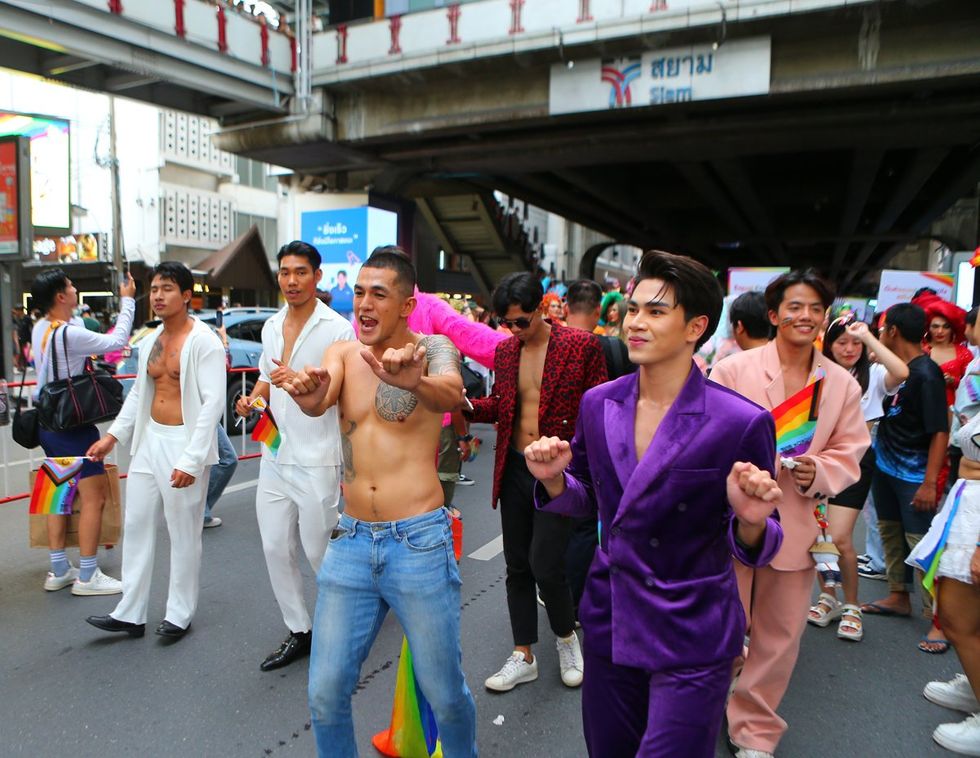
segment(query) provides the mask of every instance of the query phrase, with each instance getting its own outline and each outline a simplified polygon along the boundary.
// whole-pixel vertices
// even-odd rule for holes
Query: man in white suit
[[[137,377],[120,413],[106,435],[92,445],[87,454],[100,461],[120,442],[131,441],[132,459],[129,470],[122,565],[122,599],[110,615],[87,617],[87,623],[109,632],[125,632],[134,637],[144,636],[155,548],[158,515],[162,504],[171,542],[170,581],[166,614],[155,633],[175,640],[187,633],[198,602],[202,527],[210,466],[218,461],[216,427],[225,406],[225,351],[219,338],[205,324],[188,313],[194,283],[190,270],[180,262],[164,262],[154,268],[149,298],[155,316],[163,322],[141,347]]]
[[[263,352],[259,362],[261,377],[249,395],[240,397],[235,407],[240,415],[248,415],[258,397],[262,396],[269,406],[281,434],[281,444],[275,454],[264,444],[256,498],[256,513],[271,585],[289,632],[282,644],[260,663],[260,670],[269,671],[285,666],[310,653],[312,621],[305,601],[299,556],[304,553],[315,574],[318,570],[332,531],[337,524],[342,456],[338,412],[335,407],[318,417],[306,416],[282,387],[296,375],[296,367],[319,364],[327,348],[335,342],[354,340],[354,329],[344,317],[318,300],[315,294],[322,275],[318,250],[304,241],[291,241],[278,252],[278,282],[287,305],[265,322],[262,332]]]

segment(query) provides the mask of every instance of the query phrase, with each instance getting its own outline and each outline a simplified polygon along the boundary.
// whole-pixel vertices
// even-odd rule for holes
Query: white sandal
[[[833,621],[841,617],[842,609],[841,603],[834,597],[826,593],[821,593],[816,604],[812,606],[809,610],[807,621],[811,624],[823,628],[827,627]]]
[[[838,638],[853,641],[861,641],[863,638],[863,616],[859,606],[852,604],[844,604],[841,608],[841,618],[838,627],[837,634]]]

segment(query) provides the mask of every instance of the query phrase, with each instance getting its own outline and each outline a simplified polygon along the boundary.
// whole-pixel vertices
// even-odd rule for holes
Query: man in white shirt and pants
[[[312,621],[304,598],[302,577],[297,559],[300,544],[315,574],[319,567],[331,533],[337,523],[342,459],[337,408],[319,417],[306,416],[281,386],[307,365],[320,365],[325,351],[333,342],[354,340],[352,324],[316,298],[317,283],[321,280],[320,255],[314,247],[300,240],[286,244],[278,253],[278,283],[288,305],[266,321],[262,333],[263,352],[259,362],[260,378],[249,396],[240,398],[236,407],[240,415],[247,415],[259,395],[268,403],[282,439],[276,454],[264,445],[256,498],[256,513],[271,584],[289,633],[279,648],[267,656],[259,666],[264,672],[280,668],[310,653]]]
[[[191,272],[183,263],[168,261],[154,267],[149,296],[153,312],[163,323],[141,343],[137,376],[121,411],[106,435],[89,447],[88,456],[101,461],[117,443],[131,441],[131,460],[127,485],[122,566],[122,599],[110,615],[87,617],[87,622],[100,629],[142,637],[145,629],[156,542],[157,521],[162,507],[171,541],[170,578],[166,613],[155,633],[176,640],[187,632],[198,603],[203,515],[211,465],[218,461],[216,428],[226,403],[225,353],[221,341],[208,326],[188,313],[194,283]]]

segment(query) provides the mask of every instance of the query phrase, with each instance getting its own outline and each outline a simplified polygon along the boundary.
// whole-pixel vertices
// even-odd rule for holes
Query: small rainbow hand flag
[[[791,457],[805,453],[813,439],[817,422],[820,394],[824,374],[819,369],[812,381],[799,391],[771,411],[775,422],[777,451],[781,456]]]
[[[277,453],[281,444],[282,438],[270,408],[263,403],[264,409],[262,415],[253,430],[251,436],[251,440],[263,443],[273,453]]]
[[[403,642],[397,674],[390,727],[372,737],[372,744],[380,753],[391,758],[442,758],[443,754],[434,715],[415,678],[412,657],[407,638],[403,638]]]
[[[37,472],[29,505],[29,514],[68,515],[72,514],[72,506],[77,490],[77,476],[86,457],[63,457],[61,458],[46,458]]]

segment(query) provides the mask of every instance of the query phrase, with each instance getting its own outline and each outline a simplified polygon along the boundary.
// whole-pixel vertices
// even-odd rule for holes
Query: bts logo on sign
[[[601,70],[601,79],[610,85],[609,100],[609,108],[618,108],[629,107],[634,103],[630,84],[640,76],[642,68],[640,57],[626,59],[614,60],[603,60]]]

